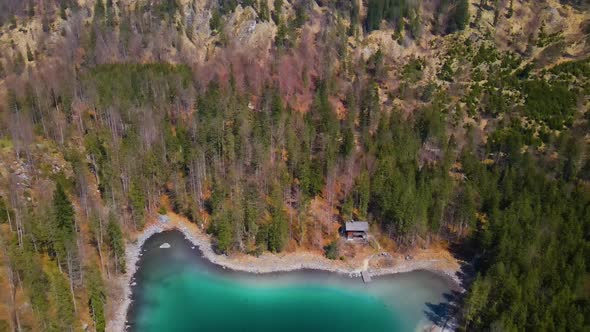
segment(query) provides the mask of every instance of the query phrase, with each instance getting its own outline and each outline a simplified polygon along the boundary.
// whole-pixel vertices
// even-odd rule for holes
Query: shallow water
[[[351,331],[415,331],[428,324],[428,304],[444,303],[443,294],[449,292],[449,285],[444,279],[430,272],[420,271],[374,278],[370,284],[363,284],[360,278],[351,278],[333,273],[314,271],[301,271],[258,275],[225,270],[205,260],[197,248],[193,248],[180,232],[172,231],[153,235],[144,245],[135,278],[136,285],[133,289],[133,303],[128,314],[129,330],[145,332],[160,331],[330,331],[346,332]],[[171,248],[165,249],[158,248],[165,242],[171,244]]]

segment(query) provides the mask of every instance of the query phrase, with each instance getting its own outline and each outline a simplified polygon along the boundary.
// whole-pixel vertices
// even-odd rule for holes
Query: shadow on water
[[[459,304],[463,293],[456,291],[451,291],[451,293],[443,293],[444,301],[437,304],[432,303],[428,302],[426,304],[427,309],[423,311],[427,318],[434,324],[442,328],[452,328],[453,323],[452,322],[454,317],[456,317],[458,313],[460,308]]]
[[[316,270],[303,270],[288,272],[279,272],[262,275],[233,271],[219,266],[202,257],[202,253],[187,240],[182,233],[174,231],[157,234],[149,238],[142,248],[143,255],[138,261],[137,270],[133,278],[135,284],[132,288],[132,301],[127,313],[127,319],[128,331],[140,331],[139,324],[143,324],[147,320],[157,321],[156,313],[168,310],[168,302],[160,302],[158,297],[161,292],[154,292],[153,289],[168,290],[173,288],[168,275],[183,275],[183,271],[192,271],[196,269],[202,272],[199,278],[220,280],[218,279],[239,280],[245,287],[251,285],[256,286],[260,285],[281,287],[303,283],[304,287],[316,284],[319,289],[323,289],[328,285],[335,287],[345,287],[349,289],[365,289],[367,285],[359,286],[360,279],[352,279],[347,276]],[[432,287],[432,292],[417,301],[412,301],[412,310],[410,315],[405,314],[411,311],[400,311],[399,316],[407,320],[402,324],[422,324],[425,319],[430,319],[435,325],[444,326],[448,321],[448,317],[452,317],[455,310],[452,306],[455,302],[452,298],[461,296],[459,292],[449,291],[449,284],[442,282],[430,283],[431,275],[422,278],[424,271],[417,271],[412,273],[378,277],[371,285],[377,285],[390,286],[389,282],[405,282],[412,287]],[[445,292],[443,300],[438,305],[431,302],[437,302],[438,294]],[[171,244],[171,248],[163,250],[159,246],[164,242]],[[241,307],[247,308],[261,304],[258,302],[247,303]],[[140,315],[142,308],[150,308],[146,315]],[[396,306],[390,307],[384,304],[389,310],[401,310]],[[425,284],[414,285],[416,279]],[[245,300],[242,298],[235,298],[233,302]],[[374,292],[366,291],[366,294],[377,294]],[[157,288],[149,288],[155,284]],[[173,310],[183,310],[179,307]],[[200,317],[205,321],[207,317]],[[442,284],[446,286],[437,286]]]
[[[460,283],[460,290],[453,290],[449,293],[443,293],[444,300],[437,304],[429,302],[425,303],[426,308],[423,312],[431,322],[444,330],[448,329],[453,331],[457,329],[457,325],[460,319],[461,309],[465,300],[466,292],[475,277],[474,261],[478,258],[470,251],[466,245],[452,244],[450,247],[452,255],[460,262],[460,267],[456,274]]]

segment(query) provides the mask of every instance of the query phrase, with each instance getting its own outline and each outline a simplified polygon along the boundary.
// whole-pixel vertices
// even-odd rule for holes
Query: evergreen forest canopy
[[[118,2],[99,0],[83,6],[74,1],[6,3],[0,40],[1,120],[0,133],[0,284],[8,290],[4,305],[10,314],[0,317],[0,330],[74,331],[89,323],[93,331],[105,331],[117,276],[126,272],[125,245],[130,233],[140,230],[159,213],[166,213],[164,196],[172,210],[211,233],[216,252],[257,255],[302,249],[323,250],[330,259],[339,259],[338,229],[346,220],[369,220],[373,231],[390,239],[400,251],[441,242],[460,248],[476,272],[456,313],[460,330],[584,331],[590,329],[590,167],[589,126],[590,60],[586,54],[564,58],[567,37],[536,21],[542,33],[523,36],[523,48],[503,47],[488,26],[498,33],[532,5],[526,2],[482,1],[476,6],[464,0],[420,1],[401,0],[321,1],[316,4],[331,13],[320,12],[309,1],[222,1],[203,4],[199,1],[140,1],[138,6],[127,7]],[[252,8],[255,33],[265,34],[265,26],[276,29],[267,51],[234,26],[240,8]],[[428,55],[413,54],[400,60],[385,45],[399,51],[428,37]],[[563,1],[560,5],[585,16],[585,3]],[[40,29],[33,41],[18,29],[29,29],[38,19]],[[355,50],[361,41],[376,47],[365,57]],[[383,31],[393,44],[369,43]],[[202,33],[214,42],[203,45]],[[205,48],[201,64],[196,56]]]

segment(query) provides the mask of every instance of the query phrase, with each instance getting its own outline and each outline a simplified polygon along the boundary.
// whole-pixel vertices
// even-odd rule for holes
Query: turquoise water
[[[192,248],[179,232],[167,232],[153,236],[146,242],[135,278],[137,284],[133,289],[133,304],[128,315],[130,330],[143,332],[160,331],[280,331],[416,331],[429,322],[424,313],[428,311],[427,303],[437,304],[443,301],[442,294],[449,291],[447,283],[441,278],[428,272],[415,272],[385,277],[375,278],[372,283],[365,285],[357,278],[352,279],[332,273],[312,271],[306,271],[260,275],[232,272],[218,267],[204,260],[197,249]],[[165,241],[173,246],[167,250],[158,248]]]

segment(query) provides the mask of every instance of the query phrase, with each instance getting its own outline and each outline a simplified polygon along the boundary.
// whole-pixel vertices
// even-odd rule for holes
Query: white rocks
[[[154,234],[173,229],[180,231],[192,244],[192,248],[199,247],[204,258],[227,269],[259,274],[264,273],[304,269],[325,270],[347,275],[351,278],[360,276],[360,269],[348,268],[334,265],[332,261],[322,258],[314,257],[310,259],[304,255],[295,255],[289,259],[285,256],[275,257],[271,255],[263,255],[253,264],[238,261],[223,255],[218,255],[213,251],[209,237],[201,232],[196,232],[181,224],[177,225],[170,223],[160,223],[149,226],[143,230],[136,241],[129,243],[126,251],[128,271],[120,280],[124,287],[124,299],[116,311],[115,317],[109,322],[107,330],[116,332],[126,330],[125,316],[131,301],[131,291],[130,286],[134,286],[135,282],[134,274],[137,267],[136,264],[141,253],[146,249],[141,247],[146,240]],[[428,270],[448,276],[460,287],[459,281],[454,270],[447,270],[437,267],[440,260],[434,259],[428,260],[414,259],[401,262],[394,267],[372,270],[372,276],[376,276],[406,272],[417,270]],[[170,243],[162,243],[159,248],[170,248]]]
[[[167,249],[171,247],[172,246],[168,243],[163,243],[159,248],[163,249]]]

